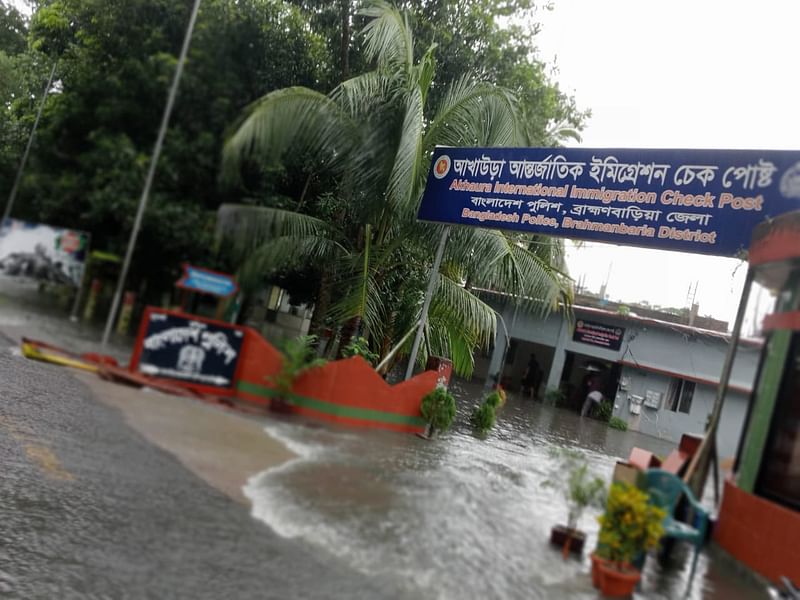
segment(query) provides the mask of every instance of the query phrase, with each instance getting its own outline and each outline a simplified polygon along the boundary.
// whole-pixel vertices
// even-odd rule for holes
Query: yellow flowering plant
[[[598,556],[621,565],[629,565],[641,553],[657,547],[660,539],[663,535],[663,521],[666,515],[666,511],[649,503],[648,493],[626,483],[614,483],[609,494],[605,513],[598,518],[601,525],[598,541]]]

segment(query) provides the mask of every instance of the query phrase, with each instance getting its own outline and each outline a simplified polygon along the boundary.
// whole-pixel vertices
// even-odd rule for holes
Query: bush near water
[[[438,387],[423,397],[420,408],[422,416],[428,423],[433,432],[442,432],[449,429],[455,417],[456,411],[456,407],[454,397],[444,388]]]
[[[476,433],[482,437],[486,435],[494,426],[496,422],[496,410],[505,403],[504,394],[497,390],[489,394],[481,405],[474,408],[470,418],[470,422]]]

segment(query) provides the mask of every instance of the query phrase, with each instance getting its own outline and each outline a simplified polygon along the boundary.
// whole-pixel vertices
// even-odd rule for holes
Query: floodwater
[[[469,410],[482,393],[478,387],[454,384],[460,410],[453,431],[433,442],[410,435],[379,431],[340,429],[296,419],[270,420],[266,432],[286,443],[300,458],[252,477],[244,491],[253,503],[252,514],[281,537],[262,534],[264,547],[288,553],[307,547],[319,565],[339,565],[362,576],[346,594],[343,582],[337,588],[330,574],[308,572],[307,559],[278,562],[273,573],[265,562],[257,571],[276,585],[282,574],[293,585],[303,585],[303,597],[374,598],[376,583],[385,598],[448,599],[496,598],[521,599],[598,599],[590,581],[588,555],[596,542],[598,509],[588,509],[579,525],[589,536],[583,558],[563,560],[559,550],[548,545],[550,527],[566,521],[566,505],[558,491],[544,482],[559,477],[558,464],[551,454],[552,448],[580,448],[595,474],[609,480],[616,459],[626,457],[634,445],[666,456],[674,444],[632,432],[620,432],[570,412],[512,398],[498,414],[498,424],[485,441],[475,438],[466,426]],[[712,549],[702,552],[693,584],[685,597],[689,562],[678,560],[673,568],[663,569],[650,557],[637,598],[752,599],[768,596]],[[99,327],[68,322],[64,312],[41,300],[34,289],[4,288],[0,297],[0,326],[6,333],[34,336],[81,352],[98,350]],[[229,538],[242,540],[241,523],[223,519],[228,525],[215,523],[220,543]],[[196,540],[188,536],[184,547],[164,546],[184,557],[197,554]],[[129,339],[114,342],[110,352],[123,360],[129,351]],[[203,585],[185,583],[189,597],[224,597],[199,593]],[[158,530],[145,518],[138,527],[157,541]],[[225,549],[207,538],[208,560]],[[177,571],[163,585],[177,586],[185,573]],[[170,476],[174,494],[183,495],[178,475]],[[0,596],[4,590],[3,571],[0,567]],[[92,580],[102,589],[103,575]],[[247,593],[228,597],[258,597]],[[239,574],[243,590],[247,578]],[[290,591],[282,597],[300,597]],[[80,584],[92,588],[91,580]]]
[[[68,318],[72,304],[59,302],[49,295],[39,293],[37,282],[10,280],[0,274],[0,325],[5,333],[14,338],[23,336],[54,344],[78,353],[91,352],[100,352],[103,322],[86,323],[82,319],[73,321]],[[120,336],[113,332],[105,352],[118,360],[121,365],[126,365],[132,345],[132,335]]]
[[[244,490],[253,503],[253,515],[285,537],[303,540],[337,556],[362,573],[385,580],[390,589],[402,589],[409,597],[440,599],[489,598],[598,598],[590,582],[588,552],[596,544],[598,509],[589,509],[579,524],[589,535],[584,558],[564,561],[559,550],[548,545],[550,527],[566,521],[565,502],[557,490],[544,483],[559,476],[558,463],[551,455],[552,448],[582,448],[593,472],[609,481],[616,458],[626,457],[634,445],[666,456],[674,444],[632,432],[618,432],[599,422],[580,418],[571,412],[511,398],[498,415],[498,424],[486,440],[476,439],[465,425],[475,389],[455,386],[460,410],[454,430],[432,443],[410,435],[373,431],[340,430],[290,420],[267,425],[267,433],[282,440],[299,455],[298,459],[252,478]],[[743,577],[713,551],[702,553],[688,598],[746,599],[766,597],[762,590]],[[690,561],[677,560],[675,567],[663,570],[651,556],[638,598],[684,598]],[[691,555],[678,549],[675,558]]]

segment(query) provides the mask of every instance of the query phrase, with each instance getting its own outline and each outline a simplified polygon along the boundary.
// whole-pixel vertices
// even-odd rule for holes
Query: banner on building
[[[754,227],[763,220],[800,208],[800,152],[795,151],[602,149],[564,148],[436,148],[418,216],[420,220],[522,231],[545,235],[679,251],[735,257],[748,247]]]
[[[233,385],[245,333],[240,328],[217,321],[153,308],[147,308],[134,350],[131,368],[147,375],[163,378],[174,379],[203,386],[227,388]]]
[[[0,276],[47,282],[78,287],[81,281],[88,252],[90,235],[85,232],[59,228],[12,219],[7,219],[0,227]]]
[[[573,341],[600,347],[616,351],[620,349],[626,328],[606,325],[601,323],[579,319],[576,323],[575,329],[573,335]]]

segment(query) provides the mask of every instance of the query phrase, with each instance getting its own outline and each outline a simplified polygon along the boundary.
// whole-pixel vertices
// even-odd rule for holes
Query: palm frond
[[[451,84],[436,113],[425,135],[424,144],[426,150],[438,145],[449,146],[508,146],[519,142],[521,134],[515,97],[512,92],[504,88],[480,82],[476,82],[466,75]]]
[[[235,131],[226,141],[223,152],[223,176],[234,180],[238,177],[241,165],[246,159],[255,159],[267,162],[277,163],[287,151],[318,157],[318,166],[335,171],[343,169],[352,150],[358,147],[358,127],[335,101],[323,94],[303,87],[291,87],[269,93],[249,106],[235,126]]]
[[[460,284],[440,274],[438,285],[431,301],[430,312],[430,320],[440,320],[455,328],[467,333],[479,347],[488,348],[494,338],[496,329],[496,313],[491,307]]]
[[[237,204],[223,204],[217,211],[217,235],[223,243],[230,244],[235,256],[245,255],[266,242],[278,237],[297,237],[302,239],[313,237],[335,236],[335,229],[327,222],[305,214],[276,208]]]
[[[406,16],[400,13],[398,9],[383,0],[373,0],[357,13],[371,19],[364,28],[362,32],[365,38],[365,55],[368,61],[377,61],[379,67],[392,71],[399,70],[408,74],[414,63],[413,36]]]
[[[462,286],[440,273],[439,283],[431,302],[426,330],[426,346],[418,359],[424,363],[429,352],[450,358],[457,374],[467,377],[471,376],[474,365],[473,353],[476,348],[487,349],[494,338],[496,329],[496,313],[492,308]]]
[[[350,270],[350,276],[342,279],[338,284],[337,295],[338,299],[328,311],[328,317],[337,322],[342,323],[354,317],[361,317],[367,332],[374,335],[380,336],[386,316],[386,308],[383,301],[384,296],[377,281],[372,273],[368,274],[365,280],[362,272]],[[366,294],[362,293],[366,288]]]
[[[413,194],[418,174],[417,169],[423,130],[423,103],[421,91],[415,87],[407,96],[400,140],[398,145],[392,170],[389,179],[386,191],[387,197],[392,204],[402,210],[413,209],[416,204],[416,199]]]
[[[237,275],[238,280],[244,291],[255,291],[264,283],[265,279],[275,274],[300,269],[308,265],[330,264],[339,260],[344,253],[343,248],[333,241],[323,237],[290,235],[274,238],[264,243],[249,253],[240,266]]]
[[[517,240],[514,235],[500,231],[474,228],[457,228],[452,232],[446,255],[447,260],[461,264],[475,286],[505,292],[513,296],[517,301],[525,303],[528,309],[543,315],[558,308],[560,303],[571,294],[572,287],[570,277],[558,267],[562,264],[554,260],[549,246],[543,251],[536,245],[530,250],[530,240]]]
[[[330,96],[352,119],[357,120],[369,116],[370,112],[384,104],[386,100],[396,94],[395,78],[381,72],[371,71],[346,80],[334,89]]]

